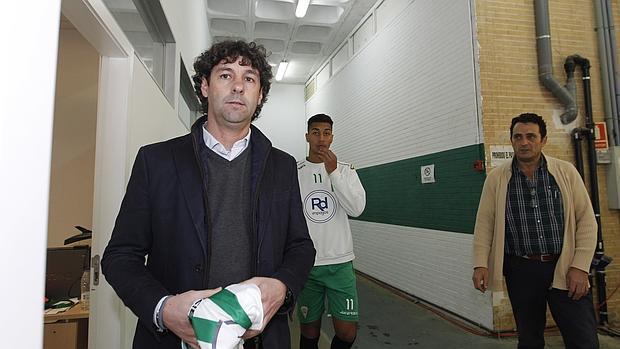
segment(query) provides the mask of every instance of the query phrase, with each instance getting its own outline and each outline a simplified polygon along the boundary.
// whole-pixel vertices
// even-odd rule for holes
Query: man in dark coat
[[[260,288],[265,317],[263,331],[246,331],[246,348],[290,349],[290,338],[286,314],[303,286],[314,261],[315,252],[302,211],[295,160],[289,154],[272,147],[270,141],[250,122],[258,116],[269,91],[272,74],[262,46],[240,41],[225,41],[214,45],[197,58],[194,67],[196,75],[192,78],[205,115],[194,123],[190,134],[163,142],[142,147],[138,153],[110,242],[105,250],[102,262],[103,274],[122,300],[139,318],[134,339],[134,348],[180,348],[181,339],[194,349],[199,346],[187,316],[191,304],[198,299],[210,296],[220,288],[235,283],[246,282],[255,284]]]

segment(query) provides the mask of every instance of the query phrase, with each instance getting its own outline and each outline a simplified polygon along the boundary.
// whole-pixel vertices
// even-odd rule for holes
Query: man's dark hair
[[[542,117],[540,115],[533,113],[523,113],[518,116],[513,118],[511,123],[510,130],[510,136],[512,139],[513,131],[514,127],[516,123],[536,123],[539,127],[540,133],[542,138],[546,137],[547,133],[546,124]]]
[[[248,65],[258,70],[260,77],[260,84],[262,91],[262,101],[257,106],[251,120],[255,120],[259,115],[262,107],[267,100],[273,75],[271,67],[268,63],[266,57],[267,53],[264,47],[253,42],[248,43],[241,40],[235,41],[227,40],[215,44],[209,49],[196,58],[194,65],[194,71],[197,73],[192,77],[194,84],[195,91],[201,103],[203,113],[207,115],[208,109],[208,99],[202,95],[201,88],[203,77],[209,82],[211,72],[213,68],[221,62],[228,63],[234,63],[239,57],[243,57],[242,65]]]
[[[329,116],[325,114],[316,114],[314,115],[308,119],[307,126],[308,131],[310,130],[311,126],[312,123],[316,123],[320,122],[325,123],[329,123],[333,128],[333,121],[330,116]]]

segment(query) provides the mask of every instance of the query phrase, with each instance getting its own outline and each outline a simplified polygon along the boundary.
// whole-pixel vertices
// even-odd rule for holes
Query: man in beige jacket
[[[572,164],[543,154],[542,149],[547,141],[545,121],[538,114],[526,113],[513,118],[510,129],[511,142],[514,150],[514,160],[501,165],[489,173],[484,185],[477,215],[474,236],[474,270],[472,279],[475,288],[484,293],[488,288],[494,291],[502,290],[502,275],[505,280],[519,334],[518,348],[544,348],[544,333],[547,303],[562,334],[566,348],[598,348],[597,324],[589,288],[588,273],[595,248],[597,227],[595,218],[587,191],[579,174]]]

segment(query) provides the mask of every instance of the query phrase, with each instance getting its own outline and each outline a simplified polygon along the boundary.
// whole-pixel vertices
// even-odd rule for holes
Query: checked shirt
[[[519,256],[549,254],[559,254],[562,248],[564,229],[564,216],[561,191],[553,176],[549,173],[546,160],[542,155],[540,165],[535,172],[531,180],[518,168],[516,160],[513,160],[512,169],[512,176],[508,184],[508,190],[506,202],[506,215],[505,254]]]

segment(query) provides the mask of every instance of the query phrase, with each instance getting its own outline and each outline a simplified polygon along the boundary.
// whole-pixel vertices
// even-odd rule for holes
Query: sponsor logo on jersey
[[[307,219],[315,223],[324,223],[332,219],[336,212],[337,204],[333,194],[325,190],[315,190],[307,195],[304,200],[304,212]]]
[[[308,307],[306,306],[301,306],[300,309],[302,314],[304,318],[306,318],[308,313]]]

